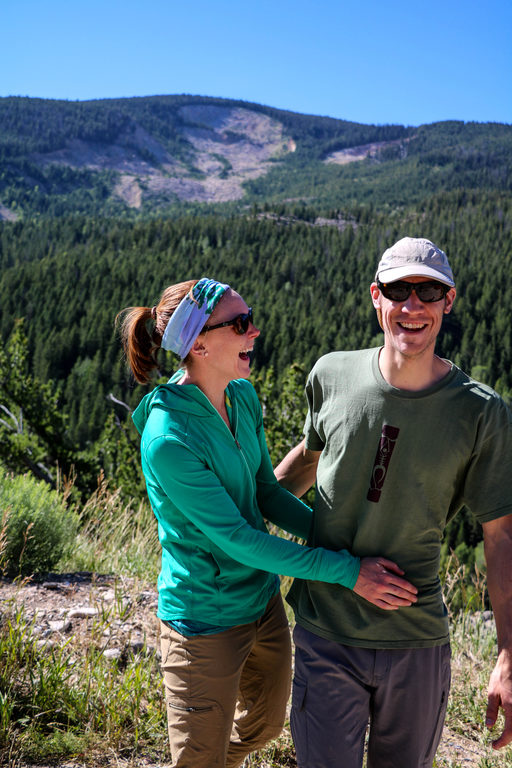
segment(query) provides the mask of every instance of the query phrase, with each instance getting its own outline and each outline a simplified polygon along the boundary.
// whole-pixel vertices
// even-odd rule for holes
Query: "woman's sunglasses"
[[[253,322],[253,317],[252,308],[248,308],[248,313],[239,314],[232,320],[213,325],[205,325],[202,330],[205,331],[210,331],[219,328],[229,326],[233,326],[233,329],[237,334],[242,335],[248,332],[249,324]]]
[[[439,301],[445,297],[450,288],[448,285],[435,281],[429,281],[418,283],[412,283],[405,281],[397,281],[389,283],[382,283],[377,279],[377,285],[379,289],[386,298],[392,301],[399,302],[405,302],[410,296],[413,290],[421,302],[426,303],[431,303]]]

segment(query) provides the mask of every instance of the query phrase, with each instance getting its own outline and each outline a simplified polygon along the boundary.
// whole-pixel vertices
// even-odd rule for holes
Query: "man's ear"
[[[451,312],[456,295],[456,289],[451,287],[446,295],[445,300],[444,314],[448,314]]]
[[[380,307],[379,296],[380,298],[380,291],[378,287],[376,282],[372,282],[370,289],[371,296],[373,305],[375,309],[379,309]]]
[[[384,330],[382,322],[382,313],[380,305],[380,299],[381,293],[378,287],[376,282],[372,282],[370,289],[371,296],[373,305],[376,310],[378,322],[382,330]]]

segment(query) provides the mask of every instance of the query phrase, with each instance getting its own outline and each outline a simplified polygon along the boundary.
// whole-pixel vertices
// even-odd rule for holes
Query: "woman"
[[[132,418],[141,434],[141,454],[148,495],[157,520],[163,561],[158,581],[162,660],[166,694],[170,744],[174,768],[235,768],[250,753],[281,733],[289,694],[291,661],[289,630],[279,590],[279,574],[354,586],[359,572],[359,559],[345,552],[312,549],[268,533],[263,517],[300,537],[307,538],[311,515],[309,508],[279,486],[274,476],[263,432],[261,408],[249,379],[250,353],[260,332],[253,323],[251,310],[239,294],[226,285],[203,277],[166,288],[157,307],[128,309],[121,330],[130,367],[139,383],[149,381],[158,347],[177,353],[184,365],[166,384],[157,387],[141,401]]]

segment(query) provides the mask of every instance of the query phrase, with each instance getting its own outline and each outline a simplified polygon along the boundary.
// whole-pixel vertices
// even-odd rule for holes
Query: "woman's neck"
[[[178,383],[180,385],[195,385],[202,391],[212,405],[218,412],[230,429],[231,427],[228,416],[225,401],[225,391],[226,387],[229,382],[212,381],[210,377],[202,376],[198,373],[194,371],[190,371],[186,370],[185,373]]]

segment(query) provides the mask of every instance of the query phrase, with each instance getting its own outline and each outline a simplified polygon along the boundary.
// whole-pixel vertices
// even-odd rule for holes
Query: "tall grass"
[[[100,650],[104,642],[102,623],[98,622],[87,646],[77,647],[72,638],[60,646],[43,645],[33,631],[33,623],[27,621],[22,608],[13,608],[0,633],[0,765],[18,765],[20,761],[52,761],[64,757],[77,757],[92,765],[108,749],[129,756],[147,750],[160,756],[165,749],[165,710],[157,681],[160,675],[156,656],[145,649],[122,662],[105,658]]]
[[[157,530],[157,524],[148,502],[141,502],[135,505],[124,501],[120,490],[111,490],[104,478],[100,477],[96,491],[84,505],[79,513],[81,526],[72,551],[60,564],[62,570],[86,571],[120,574],[139,577],[154,585],[158,574],[160,561],[160,547]]]
[[[3,606],[3,615],[0,627],[0,765],[19,766],[35,761],[53,761],[70,756],[92,765],[109,750],[128,757],[140,754],[141,750],[160,756],[166,751],[166,715],[161,689],[159,663],[156,653],[145,647],[119,660],[106,658],[102,653],[109,627],[129,620],[127,605],[137,605],[137,600],[116,599],[111,609],[102,608],[91,627],[85,644],[82,637],[75,635],[58,647],[44,642],[35,631],[34,622],[28,620],[22,607],[24,580],[19,582],[19,598]],[[155,586],[160,550],[154,516],[147,504],[132,505],[123,503],[119,491],[111,491],[101,477],[96,491],[80,511],[80,532],[59,565],[61,571],[88,571],[132,576],[132,589],[137,593],[140,580]],[[0,529],[0,547],[5,541],[6,527],[5,522]],[[64,489],[61,496],[69,498],[69,489]]]
[[[34,763],[58,766],[62,761],[82,766],[119,765],[138,767],[147,761],[160,766],[170,761],[167,740],[165,706],[157,653],[147,647],[118,659],[107,659],[102,652],[110,626],[129,620],[131,612],[136,611],[138,593],[143,586],[154,588],[159,565],[159,546],[154,518],[147,504],[128,505],[101,480],[96,492],[80,511],[81,527],[70,554],[60,564],[61,571],[91,571],[129,576],[134,594],[129,602],[117,597],[109,608],[102,607],[86,636],[75,634],[58,647],[42,641],[22,608],[23,581],[19,587],[19,599],[4,605],[0,631],[0,765],[16,768]],[[465,748],[451,755],[439,752],[435,768],[492,768],[512,766],[512,750],[495,754],[489,746],[490,738],[484,725],[487,683],[496,655],[495,627],[484,612],[484,575],[479,569],[469,575],[455,558],[449,559],[443,574],[443,586],[451,616],[453,660],[453,680],[446,725]],[[280,738],[246,761],[247,768],[291,768],[297,764],[288,727]]]

